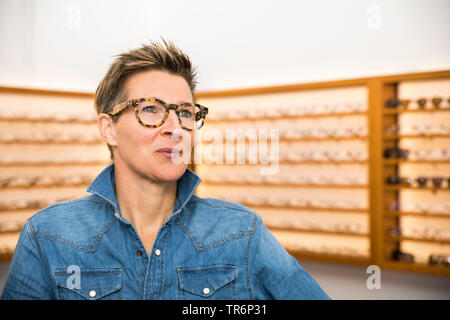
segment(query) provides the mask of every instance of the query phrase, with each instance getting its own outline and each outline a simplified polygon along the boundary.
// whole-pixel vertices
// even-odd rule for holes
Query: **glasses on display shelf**
[[[450,204],[440,202],[430,203],[422,202],[424,201],[413,202],[407,201],[409,202],[402,203],[403,208],[402,209],[407,212],[414,212],[424,214],[450,214]],[[392,212],[399,212],[401,207],[399,200],[391,200],[387,205],[388,209]]]
[[[0,119],[9,119],[13,120],[18,119],[22,119],[32,121],[50,121],[69,122],[73,121],[92,122],[97,119],[97,114],[93,113],[74,114],[64,113],[42,113],[30,112],[26,110],[20,110],[0,109]]]
[[[440,105],[443,99],[440,97],[435,97],[431,99],[432,104],[436,109],[440,108]]]
[[[401,107],[402,108],[406,109],[408,106],[410,102],[410,100],[406,99],[402,99],[390,98],[392,99],[388,99],[385,103],[385,107],[389,109],[393,109]]]
[[[411,228],[408,233],[417,238],[420,238],[430,240],[446,241],[450,240],[450,230],[446,229],[438,229],[431,227],[428,227],[424,228]]]
[[[414,124],[412,127],[412,132],[418,135],[433,134],[440,134],[444,135],[450,133],[450,125],[441,123],[442,124],[432,124],[434,125],[426,124]]]
[[[418,104],[419,108],[424,109],[426,105],[427,101],[427,99],[425,98],[419,98],[417,101],[417,106]]]
[[[448,188],[450,188],[450,178],[438,177],[439,176],[431,177],[420,176],[416,178],[410,177],[402,177],[397,175],[393,175],[386,178],[386,183],[390,185],[414,186],[417,182],[417,186],[422,188],[428,186],[429,182],[431,182],[433,188],[444,188],[444,182],[445,180]]]
[[[431,254],[429,257],[428,263],[431,265],[440,265],[448,267],[450,267],[450,257],[449,255]]]
[[[394,250],[391,256],[392,260],[403,262],[412,263],[414,263],[414,256],[411,254],[403,252],[400,250]]]
[[[384,151],[384,157],[388,159],[391,158],[403,159],[407,159],[410,153],[410,151],[406,149],[402,149],[398,147],[392,147],[390,148],[386,148]]]
[[[238,110],[232,113],[228,112],[215,111],[212,115],[211,119],[217,120],[218,119],[262,118],[266,117],[269,118],[274,118],[288,116],[294,116],[315,115],[341,113],[362,112],[367,110],[366,104],[362,102],[352,102],[348,103],[335,103],[331,104],[323,103],[313,103],[302,105],[286,106],[251,108]]]
[[[440,188],[442,185],[444,181],[444,178],[442,177],[432,177],[431,179],[432,183],[435,188]]]
[[[401,177],[397,175],[391,175],[393,176],[388,176],[386,179],[387,184],[392,185],[411,186],[414,184],[414,178],[410,177]]]
[[[388,206],[390,211],[396,212],[400,210],[400,202],[397,200],[391,200],[393,201],[389,202]]]
[[[426,177],[417,177],[416,180],[418,184],[419,187],[426,187],[429,179]]]
[[[395,135],[399,134],[400,130],[400,128],[398,124],[389,124],[384,127],[384,130],[385,134],[390,135]]]
[[[388,176],[386,179],[387,184],[394,185],[400,185],[402,181],[401,177],[396,175],[392,176]]]
[[[416,203],[415,207],[419,212],[423,213],[427,213],[431,212],[430,208],[428,207],[430,207],[427,203],[421,202],[417,202],[419,203]]]
[[[14,176],[10,177],[0,178],[0,187],[5,187],[9,186],[14,187],[38,186],[59,185],[70,185],[87,184],[91,182],[96,177],[88,174],[68,174],[66,175],[60,175],[56,176],[48,175],[35,175],[25,176]]]
[[[13,177],[0,177],[0,187],[7,187],[13,179]]]
[[[431,149],[425,149],[415,150],[411,152],[412,159],[413,158],[419,160],[449,160],[450,158],[450,149],[433,148]]]
[[[2,221],[4,222],[0,222],[0,233],[3,232],[9,232],[20,231],[25,223],[25,221]]]
[[[444,107],[445,106],[441,103],[445,100],[444,99],[443,97],[433,96],[435,97],[428,98],[422,97],[418,99],[417,100],[416,102],[419,109],[425,109],[429,104],[429,106],[434,108],[435,109],[440,109]],[[447,100],[449,100],[448,105],[450,105],[450,99]]]
[[[390,98],[385,101],[385,107],[388,109],[408,109],[411,105],[412,109],[414,104],[419,109],[426,109],[428,105],[435,109],[440,109],[444,107],[442,103],[445,99],[442,97],[435,96],[430,98],[422,97],[415,100],[406,99]],[[447,102],[447,104],[450,105],[450,97]]]
[[[1,201],[0,204],[0,210],[22,209],[29,208],[34,208],[41,207],[45,206],[43,200],[40,202],[39,200],[19,199],[17,200],[13,200]]]
[[[397,227],[389,227],[387,230],[388,235],[392,237],[401,237],[402,235],[402,233],[401,228],[396,226]]]
[[[115,106],[112,109],[108,114],[111,116],[116,116],[129,107],[133,107],[134,108],[137,121],[142,125],[146,127],[155,128],[162,126],[168,118],[170,110],[174,110],[177,116],[180,126],[187,131],[192,131],[201,129],[209,109],[199,104],[191,103],[184,103],[179,105],[175,104],[169,104],[157,98],[150,97],[148,98],[141,98],[129,100]]]
[[[270,196],[268,197],[267,198],[267,203],[269,206],[273,206],[278,207],[284,206],[288,204],[288,199],[282,197]]]

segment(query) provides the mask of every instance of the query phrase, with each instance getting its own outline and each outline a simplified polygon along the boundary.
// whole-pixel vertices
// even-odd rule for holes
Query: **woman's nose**
[[[176,129],[182,129],[179,123],[178,117],[177,116],[174,110],[170,110],[167,118],[165,122],[162,126],[162,134],[169,135],[171,135],[175,130],[179,131]]]

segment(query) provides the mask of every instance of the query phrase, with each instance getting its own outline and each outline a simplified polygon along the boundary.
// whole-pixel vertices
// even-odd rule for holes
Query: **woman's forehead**
[[[174,75],[167,72],[153,70],[138,73],[133,75],[128,78],[125,84],[125,88],[128,99],[134,99],[148,97],[155,97],[167,103],[175,103],[177,104],[193,102],[191,90],[186,80],[182,77],[178,75]]]

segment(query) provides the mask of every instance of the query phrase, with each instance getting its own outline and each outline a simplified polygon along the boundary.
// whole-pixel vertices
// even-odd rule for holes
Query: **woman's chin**
[[[176,181],[183,175],[186,170],[187,166],[182,164],[178,165],[165,166],[161,168],[158,168],[157,172],[153,172],[154,177],[160,181],[168,182],[175,181]]]

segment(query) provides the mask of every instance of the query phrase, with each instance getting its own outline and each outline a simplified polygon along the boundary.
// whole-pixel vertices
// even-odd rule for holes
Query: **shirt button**
[[[155,251],[155,255],[158,256],[160,256],[161,252],[159,249],[156,249]]]
[[[210,293],[210,289],[206,287],[206,288],[203,289],[203,293],[206,295]]]
[[[143,253],[143,251],[139,249],[138,251],[137,249],[137,254],[140,255],[144,254]]]
[[[92,298],[96,296],[96,291],[95,290],[91,290],[89,293],[89,296]]]

